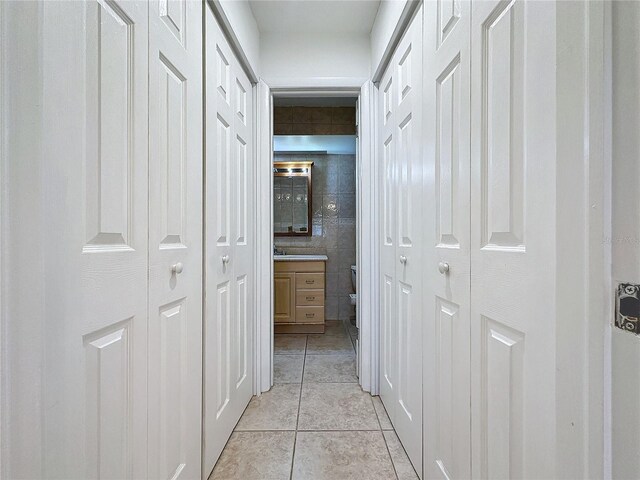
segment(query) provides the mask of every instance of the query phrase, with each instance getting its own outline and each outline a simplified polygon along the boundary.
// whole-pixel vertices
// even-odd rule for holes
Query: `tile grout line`
[[[382,431],[379,428],[375,429],[347,429],[349,430],[341,429],[321,429],[299,430],[299,432],[308,433],[322,433],[326,432],[333,433],[358,432],[378,432]],[[255,430],[238,430],[233,433],[260,433],[271,432],[275,433],[282,432],[295,432],[295,430],[287,429],[257,429]],[[393,430],[385,430],[381,432],[392,431]]]
[[[394,473],[397,480],[399,480],[399,478],[394,461],[389,448],[386,437],[385,438],[384,431],[381,425],[380,417],[374,403],[373,396],[370,396],[371,403],[375,413],[383,440],[385,444]]]
[[[294,432],[294,442],[293,447],[290,474],[290,480],[294,479],[293,478],[293,473],[295,457],[295,453],[297,440],[298,426],[300,413],[300,409],[302,397],[302,392],[304,381],[304,373],[306,361],[307,350],[308,338],[308,334],[305,338],[305,347],[303,356],[302,379],[301,377],[300,387],[298,407],[296,420],[296,424]]]

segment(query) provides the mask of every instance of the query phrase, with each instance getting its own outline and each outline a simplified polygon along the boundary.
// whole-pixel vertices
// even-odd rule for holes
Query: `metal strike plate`
[[[616,293],[616,305],[615,326],[620,329],[639,335],[640,335],[640,284],[622,283],[618,285]]]

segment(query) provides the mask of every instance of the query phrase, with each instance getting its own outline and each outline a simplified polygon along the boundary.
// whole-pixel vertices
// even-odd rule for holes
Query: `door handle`
[[[178,274],[182,273],[183,269],[183,264],[180,262],[178,262],[172,266],[171,269],[172,274]]]
[[[407,261],[407,257],[403,255],[401,255],[400,258],[400,263],[404,265],[406,265]]]
[[[449,272],[450,271],[450,267],[448,263],[444,262],[440,262],[438,265],[438,269],[441,274],[445,274]]]
[[[229,255],[224,255],[220,258],[222,259],[222,263],[226,265],[227,264],[229,263],[230,259]]]

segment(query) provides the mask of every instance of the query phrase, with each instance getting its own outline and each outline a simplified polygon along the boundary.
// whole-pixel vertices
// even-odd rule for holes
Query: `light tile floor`
[[[275,335],[274,387],[268,392],[252,400],[235,428],[209,480],[370,480],[417,480],[417,476],[393,428],[380,399],[362,391],[357,382],[353,338],[341,322],[329,322],[324,335]]]

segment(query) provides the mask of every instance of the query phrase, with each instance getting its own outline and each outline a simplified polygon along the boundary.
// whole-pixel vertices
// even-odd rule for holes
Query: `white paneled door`
[[[425,271],[425,305],[426,315],[424,379],[425,443],[424,475],[428,478],[553,478],[555,471],[555,301],[555,125],[553,121],[555,82],[555,39],[547,33],[555,28],[554,5],[543,2],[512,1],[435,2],[425,5],[425,140],[427,225]]]
[[[465,479],[471,477],[470,427],[470,203],[470,1],[425,2],[424,39],[424,131],[427,197],[424,208],[426,224],[424,273],[425,277],[424,384],[424,478]]]
[[[472,427],[473,477],[494,479],[553,478],[556,474],[555,457],[560,446],[556,444],[556,323],[563,320],[556,315],[555,281],[556,255],[556,196],[555,101],[556,83],[555,4],[548,2],[500,1],[473,2],[471,33],[472,56],[471,107],[471,263]]]
[[[398,434],[416,470],[421,471],[422,457],[422,302],[420,293],[422,286],[423,219],[423,180],[421,106],[422,74],[422,11],[420,8],[399,44],[379,87],[379,144],[381,163],[380,207],[381,261],[380,283],[381,299],[381,396]]]
[[[255,195],[253,153],[253,99],[252,86],[231,49],[210,9],[206,7],[206,100],[205,247],[205,340],[204,383],[205,387],[203,476],[208,476],[234,427],[252,396],[253,384],[253,292],[255,263],[254,216]]]
[[[40,474],[48,478],[87,479],[109,478],[128,479],[146,477],[147,401],[147,249],[148,194],[147,75],[148,6],[146,2],[60,2],[43,4],[41,67],[43,71],[43,123],[46,129],[42,169],[49,172],[42,208],[48,213],[42,224],[46,229],[46,243],[41,245],[47,276],[41,280],[48,294],[41,299],[45,314],[41,327],[46,345],[33,344],[33,356],[44,350],[41,377],[42,407],[39,424],[43,431],[23,432],[34,436],[42,434],[41,445],[45,453]],[[13,457],[14,466],[23,461]],[[25,463],[30,452],[24,450]]]
[[[202,321],[202,167],[203,163],[202,140],[202,5],[197,2],[167,2],[150,2],[149,23],[149,200],[149,383],[148,472],[150,478],[193,479],[201,476]]]

